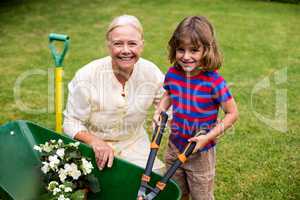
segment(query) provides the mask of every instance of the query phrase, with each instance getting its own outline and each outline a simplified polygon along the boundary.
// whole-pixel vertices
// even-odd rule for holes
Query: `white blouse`
[[[138,61],[135,65],[132,73],[124,88],[114,75],[111,62],[111,57],[106,57],[91,62],[80,69],[76,74],[74,78],[68,85],[69,93],[66,109],[64,112],[64,122],[63,127],[66,134],[73,137],[80,131],[87,131],[108,142],[113,148],[117,156],[145,168],[150,148],[150,143],[144,127],[148,108],[153,104],[157,104],[164,91],[162,87],[164,76],[157,66],[151,62],[141,58]],[[160,160],[156,159],[153,169],[158,170],[164,166]]]

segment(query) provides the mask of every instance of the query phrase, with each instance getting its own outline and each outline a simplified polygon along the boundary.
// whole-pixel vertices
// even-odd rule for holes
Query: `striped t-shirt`
[[[173,115],[170,139],[173,144],[182,152],[188,142],[187,140],[192,137],[194,132],[197,130],[203,129],[208,131],[216,124],[217,120],[219,107],[221,102],[224,102],[232,98],[225,81],[221,75],[216,71],[204,71],[195,76],[187,77],[184,72],[175,67],[171,67],[165,76],[164,87],[169,94],[171,98],[173,110]],[[207,150],[215,145],[215,142],[211,142],[202,150]]]

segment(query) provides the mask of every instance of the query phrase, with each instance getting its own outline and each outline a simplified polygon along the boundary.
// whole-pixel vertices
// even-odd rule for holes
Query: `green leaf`
[[[78,190],[72,194],[71,197],[72,200],[84,200],[85,195],[85,191],[83,190]]]
[[[47,193],[44,194],[39,197],[39,200],[53,200],[56,198],[51,195],[53,194]]]
[[[72,158],[76,159],[80,159],[81,157],[80,153],[78,152],[70,152],[69,154],[69,158],[72,159]]]
[[[90,174],[86,176],[86,178],[88,182],[89,189],[94,193],[100,192],[101,191],[99,182],[98,179],[94,176],[96,175]]]
[[[65,181],[64,184],[66,187],[71,187],[73,189],[77,186],[73,183],[69,181]]]

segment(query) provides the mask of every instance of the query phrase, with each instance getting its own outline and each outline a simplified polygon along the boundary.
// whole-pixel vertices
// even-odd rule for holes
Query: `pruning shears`
[[[155,158],[160,145],[164,130],[167,122],[168,116],[166,112],[161,112],[159,119],[159,125],[156,125],[153,134],[150,147],[151,148],[144,173],[142,174],[140,187],[138,191],[137,198],[139,200],[151,200],[155,198],[166,186],[169,180],[180,166],[187,161],[187,157],[192,154],[196,145],[196,142],[192,142],[188,143],[183,151],[178,155],[176,160],[163,176],[161,180],[156,183],[155,187],[150,186],[149,183],[151,179],[150,175],[151,175],[152,170]],[[194,136],[205,134],[207,132],[204,130],[197,131],[199,132],[194,131]]]

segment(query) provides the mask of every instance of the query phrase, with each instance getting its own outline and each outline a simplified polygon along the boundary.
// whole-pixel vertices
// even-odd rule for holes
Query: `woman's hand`
[[[196,145],[193,151],[193,153],[197,152],[200,149],[204,148],[210,141],[210,139],[208,135],[201,135],[193,137],[188,140],[190,142],[196,142]]]
[[[110,146],[105,142],[103,140],[97,139],[93,141],[90,144],[92,147],[95,153],[97,164],[100,170],[102,170],[106,165],[110,168],[112,166],[114,159],[114,152],[111,146]]]
[[[107,164],[107,167],[111,168],[113,163],[114,157],[114,152],[111,146],[109,145],[104,141],[98,138],[94,135],[86,131],[80,131],[75,135],[75,139],[82,141],[87,144],[88,144],[92,147],[95,154],[97,164],[100,170],[102,170]]]

